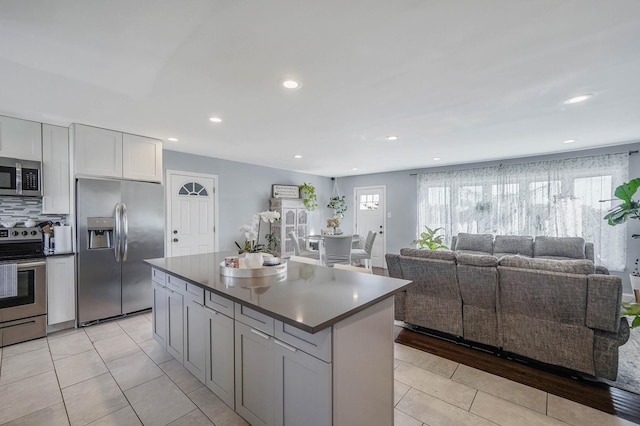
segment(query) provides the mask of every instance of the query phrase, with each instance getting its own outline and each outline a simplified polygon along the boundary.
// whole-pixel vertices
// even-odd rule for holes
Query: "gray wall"
[[[398,253],[401,248],[408,247],[410,242],[416,238],[417,226],[417,199],[416,178],[411,173],[456,170],[484,167],[502,164],[518,164],[536,161],[578,157],[601,154],[640,151],[640,143],[634,143],[603,148],[569,152],[560,154],[512,159],[499,161],[468,164],[417,170],[409,170],[339,178],[339,185],[341,193],[347,195],[348,209],[341,227],[345,232],[352,232],[353,228],[354,215],[353,200],[354,188],[366,186],[386,185],[387,203],[387,212],[392,214],[386,224],[386,251],[390,253]],[[628,233],[626,270],[619,272],[611,272],[622,277],[625,288],[625,293],[631,293],[628,275],[634,268],[635,259],[640,258],[640,239],[636,240],[631,238],[631,234],[640,234],[640,220],[633,220],[628,222]],[[629,179],[640,177],[640,154],[634,154],[630,156],[629,173]]]
[[[319,202],[319,208],[310,215],[311,226],[318,234],[320,229],[326,225],[325,218],[330,217],[330,213],[326,207],[332,188],[332,182],[329,178],[214,158],[164,150],[163,155],[164,169],[205,173],[218,176],[218,197],[219,227],[218,231],[219,243],[218,251],[235,250],[234,241],[243,242],[245,237],[237,230],[242,224],[249,224],[254,214],[269,209],[269,202],[271,195],[271,184],[299,185],[306,182],[315,186]],[[265,231],[261,231],[261,242]]]

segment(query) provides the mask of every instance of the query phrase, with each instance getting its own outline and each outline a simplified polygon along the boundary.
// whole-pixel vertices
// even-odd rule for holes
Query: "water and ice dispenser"
[[[88,249],[94,249],[113,248],[114,240],[114,230],[115,222],[113,217],[87,217],[88,246]]]

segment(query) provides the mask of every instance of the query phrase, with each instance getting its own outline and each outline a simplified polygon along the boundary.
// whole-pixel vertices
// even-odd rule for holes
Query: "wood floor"
[[[640,395],[610,386],[604,383],[590,381],[584,378],[573,376],[567,372],[552,371],[539,365],[531,365],[523,361],[504,358],[504,354],[499,355],[471,347],[465,342],[450,341],[405,328],[399,332],[396,342],[487,372],[500,376],[513,381],[533,387],[538,389],[640,424]]]

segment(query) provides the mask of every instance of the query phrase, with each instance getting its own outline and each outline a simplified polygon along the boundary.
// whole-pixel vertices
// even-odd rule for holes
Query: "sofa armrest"
[[[609,275],[610,275],[608,268],[602,265],[596,265],[596,271],[595,269],[596,274]]]
[[[620,318],[622,291],[622,285],[621,278],[616,276],[597,274],[588,275],[586,325],[591,328],[612,332],[617,332],[620,324]]]

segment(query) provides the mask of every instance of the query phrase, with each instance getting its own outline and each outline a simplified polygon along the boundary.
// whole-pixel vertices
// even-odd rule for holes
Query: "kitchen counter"
[[[151,266],[265,314],[290,325],[311,333],[316,333],[376,304],[408,286],[410,281],[375,275],[341,270],[320,266],[288,262],[286,273],[274,276],[258,278],[234,278],[220,275],[220,264],[226,256],[236,255],[235,251],[145,260]]]

